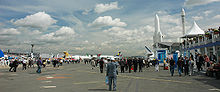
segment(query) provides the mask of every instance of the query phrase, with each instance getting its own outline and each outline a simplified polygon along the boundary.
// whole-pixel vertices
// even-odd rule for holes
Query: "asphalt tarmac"
[[[4,68],[0,69],[0,92],[103,92],[107,91],[108,87],[105,83],[105,72],[101,74],[98,67],[91,70],[92,66],[85,64],[65,64],[59,68],[57,67],[48,66],[42,69],[42,73],[37,75],[36,70],[38,68],[29,68],[23,71],[20,67],[16,72],[8,72],[8,69]],[[196,74],[192,76],[183,76],[179,77],[177,72],[175,70],[175,74],[172,78],[168,70],[162,70],[162,69],[158,72],[154,71],[153,67],[149,68],[143,68],[144,72],[130,73],[119,73],[117,80],[117,92],[220,92],[220,80],[216,80],[215,78],[207,77],[201,74]]]

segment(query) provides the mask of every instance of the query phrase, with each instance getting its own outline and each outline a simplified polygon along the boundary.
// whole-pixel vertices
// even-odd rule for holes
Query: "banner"
[[[0,48],[0,57],[4,57],[4,54],[2,50]]]

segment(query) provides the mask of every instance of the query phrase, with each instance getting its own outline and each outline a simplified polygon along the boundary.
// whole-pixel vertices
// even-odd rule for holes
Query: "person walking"
[[[208,56],[206,55],[204,55],[205,67],[205,71],[210,65],[210,60]]]
[[[149,68],[150,66],[150,59],[148,57],[145,61],[146,68]]]
[[[155,66],[155,71],[159,71],[159,60],[157,59],[154,60]]]
[[[121,69],[121,73],[124,73],[125,63],[125,62],[122,58],[119,62]]]
[[[197,68],[199,73],[202,69],[202,65],[204,61],[204,59],[202,55],[200,53],[198,57],[199,58],[197,64]]]
[[[16,60],[12,59],[10,62],[9,67],[10,67],[9,72],[14,72],[12,70],[14,67],[13,62]]]
[[[43,68],[47,67],[46,66],[46,59],[43,59],[42,64]]]
[[[15,59],[15,61],[13,63],[13,70],[15,73],[19,64],[17,59]]]
[[[174,75],[174,71],[175,61],[174,62],[173,58],[171,58],[169,64],[170,62],[170,68],[171,76],[173,76]]]
[[[184,72],[185,76],[188,75],[189,75],[189,61],[187,57],[185,55],[184,64]]]
[[[34,62],[32,58],[30,58],[28,62],[28,68],[33,66],[34,68]]]
[[[56,67],[56,65],[58,61],[55,59],[52,60],[53,66],[54,67]]]
[[[136,58],[135,57],[133,61],[134,67],[134,72],[137,72],[138,63],[138,59]]]
[[[40,57],[38,61],[37,59],[37,64],[38,68],[36,72],[39,73],[41,73],[42,61]]]
[[[128,68],[128,63],[126,58],[124,59],[125,65],[125,69],[127,72]]]
[[[212,51],[210,54],[210,57],[209,58],[211,62],[215,63],[217,60],[217,58],[213,53]]]
[[[27,58],[23,58],[25,59],[22,61],[23,66],[22,70],[26,70],[27,66],[27,61],[28,63]]]
[[[96,68],[95,67],[95,61],[96,60],[92,59],[91,62],[92,69]]]
[[[100,72],[103,73],[104,61],[102,57],[100,61],[99,59]]]
[[[108,86],[109,84],[109,91],[111,91],[112,89],[112,85],[113,83],[113,91],[116,91],[117,75],[117,63],[116,65],[115,60],[111,60],[111,61],[112,62],[107,64],[107,69],[106,76],[108,76],[109,81]]]
[[[128,62],[129,73],[131,73],[132,61],[131,57],[130,59],[129,57],[127,64]]]
[[[177,63],[179,76],[181,76],[183,69],[182,71],[183,67],[183,62],[182,57],[179,57]]]
[[[143,72],[142,69],[144,60],[141,58],[140,57],[138,61],[139,67],[139,72]]]
[[[193,74],[194,62],[192,58],[190,56],[189,63],[189,76],[191,76]]]

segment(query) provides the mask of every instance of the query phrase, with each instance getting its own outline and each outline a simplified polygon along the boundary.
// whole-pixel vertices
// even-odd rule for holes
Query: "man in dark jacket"
[[[10,63],[9,65],[10,67],[9,71],[11,72],[16,72],[17,66],[18,68],[18,63],[17,59],[14,59],[13,57],[13,59]],[[12,70],[13,71],[11,71],[11,70]]]
[[[169,64],[170,62],[170,68],[171,76],[173,76],[174,75],[174,71],[175,61],[174,62],[173,58],[171,58]]]
[[[37,59],[37,64],[38,68],[36,72],[39,73],[41,73],[42,62],[41,57],[38,61]]]
[[[138,59],[136,58],[135,57],[133,61],[134,67],[134,72],[138,71],[137,70],[138,64]]]
[[[202,70],[202,67],[201,67],[204,61],[204,59],[202,55],[200,54],[199,53],[198,58],[199,58],[197,62],[196,63],[198,71],[198,72]]]
[[[119,63],[121,68],[121,73],[124,73],[125,61],[122,59],[121,58]]]
[[[129,73],[131,73],[132,61],[132,59],[130,57],[127,61],[129,70]]]
[[[102,57],[100,61],[99,59],[100,71],[102,74],[103,72],[104,62]]]
[[[12,72],[14,72],[10,70],[12,70],[14,66],[13,65],[14,60],[13,58],[10,62],[9,67],[10,67],[9,71]]]
[[[216,56],[212,53],[214,52],[211,52],[210,55],[209,59],[211,59],[209,60],[215,63],[217,60]]]
[[[187,57],[185,55],[184,64],[184,74],[187,75],[189,74],[189,61]]]
[[[142,72],[143,63],[143,59],[141,58],[140,57],[138,61],[139,67],[139,72]]]
[[[179,57],[177,63],[179,76],[181,76],[181,74],[183,70],[182,71],[183,67],[183,62],[182,57]]]
[[[17,59],[15,59],[15,61],[13,63],[13,68],[14,66],[13,70],[15,73],[19,64]]]
[[[128,68],[128,64],[127,59],[124,59],[125,65],[125,69],[127,72]]]
[[[52,60],[53,66],[54,67],[56,67],[56,65],[58,61],[55,59]]]

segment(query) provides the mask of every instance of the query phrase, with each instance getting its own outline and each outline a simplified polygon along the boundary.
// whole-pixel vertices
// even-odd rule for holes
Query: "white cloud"
[[[204,5],[211,3],[220,1],[220,0],[185,0],[184,5],[184,6],[191,7],[195,6]]]
[[[145,26],[140,28],[140,30],[147,30],[145,31],[152,33],[150,32],[154,32],[155,28],[153,26],[147,25]]]
[[[83,42],[87,43],[90,41],[86,40]]]
[[[208,10],[204,12],[205,16],[207,16],[214,11]]]
[[[220,15],[217,15],[212,18],[214,19],[220,19]]]
[[[4,26],[4,24],[2,23],[0,23],[0,26]]]
[[[31,34],[37,35],[35,34],[39,34],[43,33],[38,30],[34,30]]]
[[[0,34],[1,35],[17,35],[21,33],[16,29],[14,28],[8,28],[10,29],[1,29]]]
[[[126,30],[125,28],[117,27],[113,27],[111,28],[103,31],[111,35],[122,37],[126,36],[124,37],[128,36],[131,36],[133,32],[131,31],[133,30]]]
[[[109,4],[97,4],[94,10],[95,10],[96,13],[100,13],[104,12],[115,9],[120,9],[118,6],[118,2],[112,2]]]
[[[73,29],[69,27],[61,27],[60,29],[54,32],[52,32],[48,34],[42,35],[40,39],[43,41],[53,41],[51,42],[57,41],[58,42],[64,40],[71,40],[75,37],[76,33],[75,33],[74,29]]]
[[[88,15],[88,13],[92,10],[89,9],[87,9],[81,13],[84,15]]]
[[[183,32],[182,34],[182,26],[180,24],[179,26],[175,26],[170,28],[171,29],[167,29],[170,30],[165,34],[167,34],[167,38],[173,39],[171,38],[177,38],[181,36],[182,36]]]
[[[99,17],[96,19],[90,24],[87,25],[90,26],[97,27],[112,26],[126,26],[128,25],[124,22],[121,22],[119,18],[112,19],[112,17],[110,16],[102,16],[104,17]]]
[[[154,28],[152,26],[146,25],[147,26],[140,27],[136,29],[134,29],[132,30],[119,27],[113,27],[109,29],[102,31],[106,33],[107,33],[107,34],[115,37],[119,39],[118,40],[130,43],[133,42],[143,42],[148,40],[152,40],[152,37],[149,37],[153,34]]]
[[[179,18],[178,18],[175,16],[170,15],[166,15],[164,16],[159,16],[159,17],[161,21],[161,22],[168,23],[172,23],[178,25],[181,23]]]
[[[45,29],[52,25],[52,24],[56,23],[56,19],[55,21],[50,15],[45,13],[46,12],[39,12],[32,15],[29,15],[24,18],[17,20],[13,22],[15,25],[26,27],[40,28],[44,28]]]
[[[160,15],[164,14],[167,14],[167,12],[163,11],[157,11],[157,14],[162,14]]]
[[[202,20],[204,18],[201,16],[193,16],[191,17],[195,20]]]
[[[59,29],[59,30],[55,32],[57,36],[68,35],[74,35],[75,33],[75,32],[72,28],[68,27],[65,27],[65,26]]]

